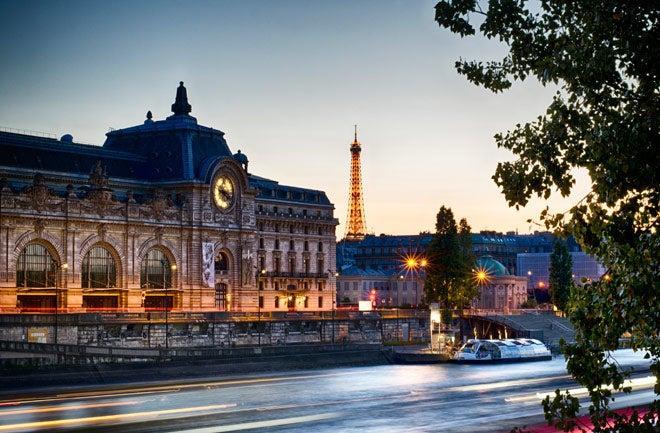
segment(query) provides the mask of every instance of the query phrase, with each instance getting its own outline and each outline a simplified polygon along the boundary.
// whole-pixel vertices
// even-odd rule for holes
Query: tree
[[[550,257],[550,271],[549,282],[551,298],[553,304],[562,311],[566,311],[568,299],[573,286],[572,267],[572,258],[565,243],[558,239],[555,242],[553,251]]]
[[[450,318],[449,310],[463,307],[471,301],[475,294],[475,288],[471,281],[471,270],[474,262],[471,250],[470,228],[465,219],[461,220],[460,231],[456,223],[452,210],[442,205],[436,217],[436,231],[429,245],[427,252],[429,263],[425,284],[426,299],[430,302],[437,301],[445,312],[442,317]]]
[[[461,275],[468,276],[466,280],[462,280],[461,290],[455,293],[454,301],[457,308],[466,308],[478,294],[478,288],[473,279],[472,275],[476,259],[473,253],[472,246],[472,239],[471,228],[466,219],[462,218],[459,223],[458,232],[461,255],[461,265],[462,263]]]
[[[515,126],[511,131],[494,136],[497,145],[513,152],[517,159],[499,164],[493,177],[511,207],[525,206],[533,195],[547,199],[555,189],[565,196],[570,195],[576,170],[586,171],[591,179],[591,191],[566,213],[552,214],[548,208],[539,215],[547,227],[563,234],[572,233],[585,251],[598,257],[608,270],[608,278],[575,288],[570,297],[567,310],[576,331],[576,344],[563,347],[569,372],[590,391],[590,418],[596,432],[655,431],[654,420],[660,408],[659,399],[655,399],[648,413],[638,421],[638,414],[618,415],[609,410],[612,392],[621,390],[625,374],[606,353],[619,347],[619,337],[628,332],[633,349],[647,351],[656,380],[655,392],[660,394],[660,347],[658,330],[660,326],[660,267],[657,253],[659,249],[660,165],[658,114],[660,107],[660,9],[655,1],[585,0],[574,2],[542,0],[531,7],[523,0],[493,0],[484,8],[475,0],[455,0],[438,2],[435,9],[437,24],[463,37],[473,35],[478,31],[487,38],[499,40],[508,49],[503,59],[489,62],[458,60],[455,68],[471,82],[494,92],[501,92],[511,87],[514,82],[531,78],[559,88],[546,111],[533,121]],[[572,428],[580,404],[575,397],[558,392],[553,399],[546,399],[543,404],[548,422],[566,430]]]
[[[537,308],[538,304],[536,300],[532,298],[529,298],[520,305],[520,308],[527,309],[532,309]]]

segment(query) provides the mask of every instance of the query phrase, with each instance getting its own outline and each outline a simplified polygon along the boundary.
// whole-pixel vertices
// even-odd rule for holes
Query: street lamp
[[[397,285],[396,302],[396,333],[397,341],[400,341],[399,334],[400,336],[400,323],[399,319],[400,303],[399,293],[403,288]],[[403,275],[399,275],[399,279],[403,284],[404,277]]]
[[[54,336],[55,344],[59,343],[58,342],[58,324],[59,318],[58,320],[59,306],[59,278],[55,278],[55,293],[56,297],[55,308],[55,323]],[[61,266],[61,272],[60,277],[63,273],[66,280],[66,272],[68,268],[68,264],[64,262]],[[66,281],[64,284],[66,285]]]
[[[531,284],[531,281],[532,271],[530,270],[527,271],[528,278],[528,282],[532,287],[532,292],[534,300],[536,300],[535,292],[535,288],[534,284]]]
[[[332,299],[331,312],[332,322],[331,320],[332,328],[332,342],[334,345],[335,339],[335,310],[337,298],[336,299],[337,295],[336,286],[332,290],[333,294]],[[335,278],[339,276],[339,272],[336,271],[334,272],[329,269],[327,270],[329,274],[334,274]],[[335,284],[337,284],[336,281]]]
[[[166,280],[166,271],[167,261],[163,259],[161,263],[163,267],[163,287],[165,290],[165,300],[163,304],[165,311],[165,319],[166,330],[165,346],[167,350],[169,347],[169,320],[168,315],[169,293],[169,286]],[[172,277],[177,268],[176,264],[172,264],[170,267]],[[174,302],[171,303],[174,304]]]
[[[261,311],[262,299],[264,299],[262,295],[260,295],[258,299],[258,321],[259,325],[258,334],[258,344],[260,347],[261,343],[261,328],[260,324],[261,320]],[[266,275],[266,271],[265,269],[261,269],[260,273],[262,277]]]
[[[260,277],[266,276],[266,269],[263,268],[257,271],[257,284],[258,294],[257,298],[258,308],[258,346],[262,345],[261,344],[261,330],[260,326],[261,318],[261,306],[263,298],[261,294],[261,288],[260,284],[261,282]],[[256,269],[256,265],[254,268]]]

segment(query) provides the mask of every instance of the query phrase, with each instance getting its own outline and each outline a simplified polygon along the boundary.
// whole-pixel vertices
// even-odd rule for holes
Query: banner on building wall
[[[50,334],[49,329],[45,327],[29,327],[27,334],[28,342],[33,343],[48,343],[49,338]]]
[[[202,280],[203,286],[212,288],[215,287],[215,271],[214,267],[215,265],[214,256],[214,242],[202,242]]]

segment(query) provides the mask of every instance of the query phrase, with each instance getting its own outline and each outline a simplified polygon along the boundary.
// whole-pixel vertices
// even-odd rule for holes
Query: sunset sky
[[[101,2],[39,2],[0,1],[0,57],[2,64],[0,126],[72,135],[75,141],[102,145],[108,128],[120,128],[142,123],[149,109],[157,120],[168,116],[179,80],[185,81],[193,113],[201,124],[223,130],[233,152],[240,149],[250,157],[250,172],[288,184],[325,190],[336,207],[340,236],[344,233],[353,124],[357,123],[363,148],[362,160],[367,226],[374,233],[411,234],[433,228],[435,214],[441,205],[451,206],[458,217],[467,217],[474,230],[491,229],[528,231],[538,229],[525,221],[546,205],[539,200],[521,211],[510,209],[491,178],[497,163],[513,156],[496,148],[492,135],[541,115],[555,89],[544,89],[531,80],[497,96],[472,85],[453,68],[458,57],[489,60],[501,57],[505,50],[495,42],[479,38],[461,39],[436,26],[432,1],[228,1]],[[567,210],[576,198],[551,200],[553,210]],[[589,186],[586,176],[581,176],[573,197],[582,197]]]

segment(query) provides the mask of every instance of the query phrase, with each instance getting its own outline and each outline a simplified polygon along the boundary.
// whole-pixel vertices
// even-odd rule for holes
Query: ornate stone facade
[[[334,208],[322,191],[290,187],[248,173],[245,154],[232,155],[221,131],[199,125],[190,112],[186,91],[181,82],[171,117],[154,122],[149,115],[143,125],[108,132],[104,146],[76,144],[68,135],[59,140],[0,131],[0,311],[136,311],[167,309],[222,311],[316,311],[333,309],[335,297],[335,227]]]
[[[519,309],[524,302],[528,300],[527,285],[527,278],[510,274],[504,265],[489,255],[484,255],[477,259],[476,264],[476,276],[479,287],[479,293],[472,303],[473,308],[481,309],[505,311]]]

